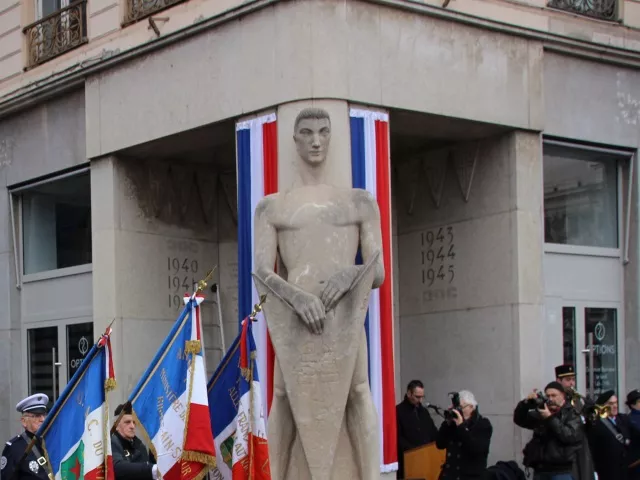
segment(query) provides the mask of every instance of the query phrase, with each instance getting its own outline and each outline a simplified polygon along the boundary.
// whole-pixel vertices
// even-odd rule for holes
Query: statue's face
[[[320,165],[325,161],[331,136],[330,124],[329,119],[324,118],[322,119],[309,118],[300,120],[294,134],[294,139],[298,153],[305,163],[312,165]]]

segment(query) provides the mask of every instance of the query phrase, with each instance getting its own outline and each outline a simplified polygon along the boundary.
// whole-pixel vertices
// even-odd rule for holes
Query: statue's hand
[[[299,291],[295,295],[291,302],[294,309],[300,318],[306,325],[312,333],[321,334],[324,326],[325,312],[325,307],[318,297],[307,292]]]
[[[337,303],[351,287],[362,266],[353,266],[337,272],[330,277],[323,291],[320,296],[320,299],[324,305],[326,311],[333,309]]]

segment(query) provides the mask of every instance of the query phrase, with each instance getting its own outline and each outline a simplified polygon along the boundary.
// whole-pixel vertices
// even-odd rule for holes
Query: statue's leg
[[[356,463],[359,469],[361,480],[378,480],[380,476],[380,468],[378,434],[378,420],[369,385],[368,374],[368,364],[366,338],[363,328],[357,358],[346,410],[347,427],[356,458]]]
[[[274,479],[285,479],[289,463],[291,449],[295,438],[295,426],[292,413],[286,393],[283,376],[278,362],[276,358],[274,367],[273,392],[273,398],[271,408],[268,419],[268,429],[269,457],[271,469],[271,477]]]

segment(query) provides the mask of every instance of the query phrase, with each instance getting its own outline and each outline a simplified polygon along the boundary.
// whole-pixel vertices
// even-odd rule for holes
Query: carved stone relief
[[[465,202],[469,201],[472,185],[480,150],[480,142],[458,145],[448,148],[424,152],[416,155],[394,168],[396,181],[399,187],[397,190],[407,214],[412,216],[418,191],[426,185],[428,191],[435,207],[439,208],[441,203],[448,169],[450,165],[454,169],[462,197]]]
[[[216,199],[218,180],[218,172],[211,167],[183,162],[172,162],[148,160],[129,160],[123,162],[126,175],[143,216],[150,220],[156,220],[166,224],[198,230],[205,230],[214,224],[216,216]]]

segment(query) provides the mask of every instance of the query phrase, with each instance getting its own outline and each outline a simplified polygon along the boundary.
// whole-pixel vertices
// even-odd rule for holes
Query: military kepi
[[[575,371],[573,365],[560,365],[555,368],[556,379],[557,378],[561,378],[566,377],[575,376]]]
[[[26,398],[20,401],[16,406],[16,410],[21,413],[26,413],[41,414],[47,412],[47,406],[49,402],[49,399],[47,395],[42,393],[37,393]]]

